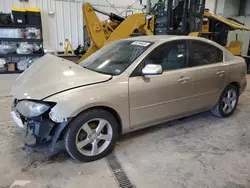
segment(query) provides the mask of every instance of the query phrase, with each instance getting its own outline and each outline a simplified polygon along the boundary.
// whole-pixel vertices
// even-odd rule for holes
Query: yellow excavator
[[[88,50],[79,61],[81,61],[107,44],[113,41],[121,39],[130,37],[130,36],[134,31],[142,33],[146,33],[146,35],[153,35],[153,32],[149,29],[153,26],[146,26],[145,14],[142,13],[138,14],[133,14],[125,18],[122,17],[113,13],[107,13],[103,11],[93,7],[90,3],[83,4],[83,16],[85,25],[92,44],[91,45]],[[96,12],[100,13],[109,17],[109,20],[103,22],[97,17]]]
[[[86,27],[91,40],[92,44],[88,50],[83,56],[80,60],[81,61],[105,45],[113,41],[133,36],[144,35],[165,35],[169,34],[182,35],[187,35],[192,32],[197,32],[201,30],[204,10],[205,4],[205,0],[180,0],[174,7],[173,0],[159,0],[155,2],[147,0],[146,11],[145,13],[139,13],[133,14],[125,18],[122,17],[113,13],[107,13],[103,11],[93,7],[91,4],[87,3],[83,5],[83,16]],[[109,17],[109,21],[101,22],[96,14],[96,12],[103,14]]]
[[[244,24],[240,23],[236,20],[229,18],[228,19],[214,14],[205,9],[205,0],[147,0],[146,8],[145,12],[133,14],[125,17],[112,13],[108,13],[94,7],[89,3],[85,3],[83,6],[83,16],[87,31],[91,41],[91,45],[87,51],[78,62],[79,62],[86,58],[107,44],[113,41],[134,36],[149,35],[188,35],[208,38],[224,46],[235,55],[241,55],[242,47],[242,41],[232,41],[228,44],[227,38],[229,32],[237,29],[250,31],[250,28],[244,26]],[[97,12],[108,16],[109,20],[101,22],[95,12]],[[248,61],[249,57],[244,57]]]

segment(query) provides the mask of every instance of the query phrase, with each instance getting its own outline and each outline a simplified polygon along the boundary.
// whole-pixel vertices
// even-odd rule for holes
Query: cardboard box
[[[15,71],[16,69],[16,63],[8,63],[8,71]]]

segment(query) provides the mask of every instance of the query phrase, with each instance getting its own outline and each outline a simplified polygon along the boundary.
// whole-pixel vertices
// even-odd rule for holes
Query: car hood
[[[99,83],[107,81],[113,77],[109,75],[102,74],[92,71],[88,70],[72,62],[58,57],[53,55],[47,54],[33,63],[34,64],[18,77],[12,89],[12,94],[15,98],[20,99],[35,99],[40,100],[45,98],[51,95],[67,90],[92,84]]]

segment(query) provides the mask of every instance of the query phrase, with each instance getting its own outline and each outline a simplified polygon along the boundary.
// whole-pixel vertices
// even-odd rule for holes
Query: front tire
[[[234,112],[237,107],[239,98],[239,91],[236,86],[230,84],[224,89],[220,97],[219,101],[215,107],[211,110],[212,114],[218,117],[222,118],[226,118],[231,116]]]
[[[100,109],[94,109],[82,113],[77,116],[70,124],[65,136],[65,147],[68,152],[72,158],[81,162],[88,162],[100,159],[111,153],[116,143],[118,135],[118,125],[116,120],[112,114],[104,110]]]

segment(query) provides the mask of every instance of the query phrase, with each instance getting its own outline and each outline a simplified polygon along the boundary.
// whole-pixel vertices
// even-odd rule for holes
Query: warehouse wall
[[[135,13],[142,12],[142,8],[144,8],[140,5],[139,0],[130,0],[124,1],[112,0],[87,0],[84,2],[90,2],[93,6],[102,10],[106,12],[111,12],[119,15],[126,16],[126,12],[129,10],[132,10],[134,14]],[[106,20],[108,17],[104,15],[100,14],[97,13],[97,14],[101,20]],[[98,1],[98,3],[96,2]],[[144,4],[144,1],[143,2]],[[146,5],[146,2],[145,3]]]
[[[225,4],[226,0],[218,0],[216,6],[215,4],[216,9],[215,13],[221,15],[225,14],[224,13]]]
[[[72,2],[52,0],[31,0],[28,2],[20,2],[17,0],[0,0],[1,2],[0,11],[5,12],[11,12],[11,7],[23,7],[21,8],[30,7],[36,7],[41,9],[43,32],[44,42],[45,48],[52,49],[63,50],[64,42],[65,39],[70,39],[75,48],[78,43],[82,43],[83,39],[83,29],[82,31],[83,26],[82,19],[77,19],[82,17],[81,6],[82,2]],[[49,16],[49,12],[55,13]]]
[[[250,15],[250,0],[247,0],[244,12],[246,16],[247,15]]]
[[[238,1],[234,0],[226,0],[223,14],[226,17],[233,16],[237,16],[239,13],[240,1],[236,0]]]
[[[29,2],[21,2],[18,0],[0,0],[0,12],[11,12],[11,7],[19,7],[23,8],[28,7],[36,7],[41,9],[42,20],[43,28],[43,33],[45,48],[55,50],[63,50],[65,45],[65,39],[69,39],[75,49],[79,44],[83,44],[83,27],[82,8],[83,0],[29,0]],[[113,12],[117,14],[125,15],[128,8],[136,12],[140,11],[141,7],[138,0],[116,1],[118,0],[89,0],[86,2],[89,2],[100,9],[104,10],[108,12]],[[104,20],[108,17],[98,14],[100,19]],[[133,6],[129,7],[127,6],[128,4]]]
[[[37,7],[41,9],[43,28],[43,33],[45,48],[50,49],[63,51],[65,44],[65,39],[69,39],[75,49],[79,44],[83,44],[83,29],[82,6],[83,2],[89,2],[96,7],[103,10],[107,12],[112,12],[118,14],[125,15],[127,10],[133,10],[133,12],[141,12],[142,7],[139,3],[139,0],[128,0],[124,1],[110,0],[86,0],[88,1],[80,0],[29,0],[29,2],[21,2],[18,0],[0,0],[0,12],[11,12],[11,7]],[[235,15],[238,4],[236,0],[206,0],[206,8],[209,8],[211,12],[228,16]],[[235,40],[235,34],[238,33],[239,39],[242,39],[244,41],[243,46],[243,53],[247,54],[250,36],[250,32],[234,31],[236,32],[230,32],[229,40]],[[239,17],[234,17],[245,24],[250,28],[250,16],[244,17]],[[248,0],[246,8],[247,12],[245,13],[250,14],[248,8],[250,8],[250,0]],[[101,20],[105,20],[108,17],[98,14]],[[146,4],[146,0],[143,0],[143,4]],[[218,2],[218,6],[216,8],[216,2]],[[55,14],[49,14],[49,12],[53,13]]]
[[[216,5],[215,7],[216,3],[216,0],[206,0],[206,3],[205,8],[208,8],[210,11],[211,12],[215,13]]]
[[[243,55],[247,55],[248,51],[249,42],[250,38],[250,33],[249,31],[245,31],[238,30],[234,31],[229,32],[228,40],[231,41],[236,40],[236,33],[238,36],[238,40],[239,40],[243,41],[242,52]],[[246,26],[250,28],[250,16],[237,16],[233,17],[233,18],[241,22],[242,24],[243,22]]]
[[[206,3],[207,4],[212,7],[214,7],[214,11],[213,12],[217,14],[222,15],[225,17],[233,16],[237,16],[239,12],[240,5],[240,1],[238,0],[207,0]]]

